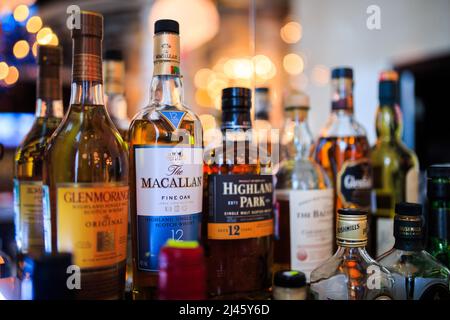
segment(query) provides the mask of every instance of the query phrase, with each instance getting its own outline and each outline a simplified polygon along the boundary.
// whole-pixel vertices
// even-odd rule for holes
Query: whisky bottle
[[[276,197],[278,205],[278,217],[276,225],[274,248],[274,261],[276,270],[286,269],[305,272],[308,283],[311,271],[331,256],[333,252],[333,238],[334,202],[332,185],[326,173],[311,157],[311,151],[313,147],[313,138],[307,122],[307,116],[309,109],[309,97],[301,92],[295,92],[288,97],[285,109],[285,113],[287,118],[285,126],[290,128],[283,131],[292,133],[291,141],[287,149],[287,157],[283,160],[277,173],[276,192]]]
[[[204,202],[203,230],[208,272],[208,292],[210,297],[216,299],[240,299],[268,297],[272,279],[273,245],[273,177],[267,169],[262,175],[261,156],[268,152],[258,147],[253,138],[250,113],[251,105],[251,90],[246,88],[232,87],[222,90],[222,142],[205,150],[205,162],[204,171],[205,175]]]
[[[395,206],[394,231],[395,243],[392,249],[384,254],[378,259],[379,263],[388,269],[394,277],[395,283],[393,291],[393,298],[397,300],[446,300],[450,299],[449,283],[450,283],[450,270],[440,263],[432,256],[423,249],[423,228],[424,224],[422,216],[422,207],[420,204],[408,203],[400,203]]]
[[[171,20],[158,20],[155,24],[154,47],[154,67],[149,106],[142,109],[133,119],[129,131],[131,194],[132,246],[133,256],[133,295],[135,299],[156,298],[159,265],[158,258],[161,247],[170,239],[187,241],[200,239],[200,232],[202,205],[203,171],[202,127],[199,119],[183,102],[183,92],[179,66],[180,62],[180,43],[178,22]]]
[[[335,215],[340,208],[357,208],[365,210],[369,210],[371,206],[372,171],[369,159],[369,145],[364,128],[354,119],[353,94],[353,69],[340,67],[332,70],[332,112],[327,124],[322,130],[315,149],[315,159],[326,171],[334,184],[335,194]]]
[[[371,151],[370,157],[373,168],[373,186],[376,197],[376,208],[371,224],[373,243],[376,247],[376,257],[393,247],[395,241],[393,234],[393,223],[395,204],[406,201],[411,202],[418,202],[418,186],[419,166],[417,156],[401,142],[402,126],[402,115],[398,103],[398,74],[394,71],[385,71],[380,74],[379,91],[379,97],[380,105],[377,111],[376,122],[377,141]]]
[[[103,16],[93,12],[81,11],[80,16],[80,28],[72,29],[73,49],[72,87],[70,106],[64,119],[51,138],[44,156],[43,183],[43,208],[44,214],[45,248],[47,252],[68,252],[73,254],[74,262],[81,270],[81,289],[75,291],[78,299],[122,299],[124,290],[128,216],[129,205],[128,176],[129,171],[127,148],[125,143],[109,117],[103,102],[102,59]]]
[[[104,53],[103,72],[105,93],[106,107],[110,117],[124,140],[127,140],[128,131],[130,123],[127,113],[127,103],[124,94],[125,63],[124,63],[121,51],[115,50],[109,50]]]
[[[16,241],[18,252],[18,274],[20,278],[22,257],[26,254],[40,254],[44,252],[44,231],[42,209],[42,171],[44,152],[50,137],[60,123],[63,115],[62,91],[60,73],[62,62],[62,48],[53,46],[39,46],[37,58],[38,62],[37,85],[36,118],[31,129],[17,149],[15,156],[14,171],[14,192]]]
[[[448,268],[450,268],[450,164],[437,164],[429,167],[427,174],[428,183],[427,184],[428,212],[428,236],[427,251]]]
[[[335,254],[311,273],[311,295],[313,299],[320,300],[391,300],[393,297],[392,289],[395,281],[389,271],[370,257],[366,250],[368,225],[367,218],[367,212],[358,209],[350,208],[345,209],[339,209],[337,217],[336,238],[338,248]]]

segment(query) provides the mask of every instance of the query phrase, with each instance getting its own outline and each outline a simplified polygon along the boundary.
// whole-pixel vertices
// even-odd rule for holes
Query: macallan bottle
[[[340,67],[332,70],[332,112],[327,124],[322,130],[315,151],[315,159],[326,171],[334,183],[335,195],[335,213],[342,208],[356,208],[369,210],[371,206],[372,170],[369,160],[369,153],[370,149],[364,128],[354,119],[353,96],[353,69]],[[369,237],[369,249],[372,242]]]
[[[44,161],[44,180],[43,195],[45,242],[46,252],[68,252],[73,254],[74,262],[81,270],[81,288],[75,291],[78,299],[121,299],[124,291],[129,200],[128,183],[128,157],[126,144],[112,122],[105,108],[103,99],[102,58],[103,16],[93,12],[82,11],[80,15],[81,28],[72,30],[73,46],[72,90],[69,111],[52,137],[46,150]]]
[[[14,178],[15,219],[16,241],[19,255],[18,260],[19,265],[18,272],[19,278],[21,271],[21,255],[26,254],[40,254],[44,252],[44,229],[42,211],[42,171],[44,152],[50,137],[60,123],[63,115],[62,91],[60,73],[62,62],[62,48],[53,46],[38,46],[37,98],[36,105],[36,118],[31,129],[15,153]]]
[[[208,213],[204,215],[203,225],[204,241],[208,272],[208,290],[210,297],[217,299],[243,299],[252,298],[259,299],[267,297],[272,278],[273,246],[273,176],[265,169],[266,174],[262,174],[263,167],[260,160],[264,150],[258,149],[253,139],[250,111],[251,107],[251,90],[246,88],[233,87],[224,89],[222,93],[222,142],[205,151],[205,166],[204,211]]]
[[[124,95],[124,90],[125,66],[121,51],[115,50],[107,50],[104,55],[103,70],[105,86],[106,103],[106,107],[111,119],[122,136],[125,141],[127,138],[130,121],[127,114],[127,102]]]
[[[274,264],[276,270],[296,270],[304,272],[309,283],[310,272],[332,255],[333,245],[334,195],[330,180],[324,170],[311,157],[311,150],[313,146],[313,138],[307,122],[307,116],[309,109],[309,97],[301,92],[296,92],[289,95],[285,106],[286,122],[284,131],[286,135],[292,134],[286,146],[287,153],[277,173],[276,192],[276,197],[279,209],[274,242]],[[284,137],[287,142],[289,137]]]
[[[172,20],[158,20],[155,24],[154,47],[154,66],[149,105],[141,110],[132,121],[129,132],[131,193],[132,246],[133,258],[133,299],[156,298],[156,288],[158,283],[159,255],[161,248],[169,239],[183,241],[200,240],[200,232],[202,205],[203,163],[202,128],[200,120],[183,102],[183,91],[179,67],[180,61],[180,49],[179,24]]]
[[[390,249],[394,244],[393,228],[395,212],[395,204],[406,201],[411,202],[418,202],[419,163],[417,157],[413,151],[407,148],[401,139],[402,129],[402,114],[398,102],[398,74],[394,71],[385,71],[380,74],[379,91],[379,107],[377,111],[376,124],[377,141],[371,151],[370,157],[373,168],[373,186],[376,197],[376,209],[374,213],[371,228],[377,257]]]

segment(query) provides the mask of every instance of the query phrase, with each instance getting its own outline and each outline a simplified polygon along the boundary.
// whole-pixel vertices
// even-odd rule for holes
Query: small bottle
[[[388,300],[392,299],[393,278],[389,271],[370,257],[366,250],[368,225],[367,220],[367,212],[359,209],[355,209],[347,208],[338,210],[336,233],[336,240],[338,248],[336,253],[311,273],[311,284],[310,288],[312,297],[316,300]]]
[[[274,277],[273,288],[273,300],[307,300],[308,291],[307,287],[306,276],[303,272],[291,270],[282,270],[275,273]]]
[[[311,271],[331,256],[333,252],[333,237],[334,217],[333,206],[334,202],[332,185],[326,173],[314,160],[310,155],[313,144],[313,138],[307,122],[307,117],[309,109],[309,97],[303,93],[298,92],[289,96],[285,108],[286,118],[285,135],[290,135],[290,141],[285,146],[287,151],[285,160],[283,160],[277,173],[276,196],[279,210],[277,219],[274,246],[274,264],[275,270],[287,269],[299,270],[305,273],[308,283]]]
[[[403,123],[401,110],[398,104],[398,75],[394,70],[381,72],[379,84],[379,105],[376,118],[376,126],[377,140],[371,151],[370,157],[373,168],[373,184],[376,197],[376,209],[372,218],[371,229],[377,257],[392,248],[395,241],[393,234],[393,224],[395,212],[395,204],[406,201],[413,202],[418,202],[419,162],[414,152],[406,147],[401,139]]]
[[[423,228],[422,207],[420,204],[408,203],[401,203],[396,205],[394,223],[394,230],[395,244],[393,248],[384,254],[378,259],[379,263],[388,269],[393,275],[395,282],[393,293],[393,298],[397,300],[431,300],[450,299],[449,285],[450,281],[450,271],[432,256],[423,249]]]
[[[14,166],[14,193],[16,241],[18,252],[17,262],[18,266],[18,276],[21,277],[21,265],[23,256],[27,254],[39,254],[44,252],[44,225],[42,213],[42,170],[45,149],[51,136],[61,121],[63,114],[62,87],[60,73],[62,62],[62,48],[53,46],[38,46],[38,53],[37,58],[38,66],[37,85],[36,118],[30,131],[16,151]]]
[[[437,165],[433,165],[429,168],[427,173],[428,177],[427,197],[428,199],[428,217],[429,223],[427,251],[448,268],[450,268],[450,164],[439,164]]]
[[[159,258],[159,275],[158,296],[160,300],[205,300],[207,296],[206,293],[206,268],[203,249],[197,241],[181,241],[169,240],[161,250]]]
[[[127,114],[127,102],[124,95],[125,65],[122,55],[122,52],[118,50],[107,50],[104,55],[103,66],[103,74],[105,86],[105,104],[111,119],[122,136],[124,140],[127,140],[128,132],[130,121]]]
[[[335,191],[335,215],[340,208],[355,208],[369,211],[371,207],[372,171],[369,156],[370,148],[365,129],[356,120],[354,115],[353,82],[353,69],[344,67],[332,69],[332,112],[326,125],[322,130],[315,149],[315,159],[325,170],[332,180]]]
[[[103,16],[94,12],[80,11],[80,27],[72,30],[73,52],[72,88],[70,106],[66,116],[49,142],[44,157],[43,182],[43,202],[45,241],[46,252],[69,252],[73,254],[74,263],[81,268],[81,290],[77,290],[77,297],[81,299],[121,299],[124,293],[129,200],[128,176],[129,172],[127,146],[108,115],[103,101],[102,56]]]

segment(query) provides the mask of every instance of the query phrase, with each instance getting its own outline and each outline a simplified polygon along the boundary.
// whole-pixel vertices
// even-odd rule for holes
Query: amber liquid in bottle
[[[205,161],[204,172],[205,176],[204,185],[204,209],[203,224],[203,238],[207,260],[208,274],[208,289],[210,297],[214,299],[260,299],[267,298],[271,284],[273,256],[273,213],[272,200],[273,194],[272,175],[261,175],[262,167],[259,159],[252,158],[257,154],[251,149],[256,147],[246,138],[245,131],[251,129],[250,108],[249,96],[237,98],[232,103],[233,97],[225,102],[225,92],[222,99],[224,113],[222,122],[223,140],[222,144],[205,152],[211,161]],[[252,224],[256,221],[251,219],[244,222],[238,218],[223,219],[224,214],[232,212],[238,212],[247,210],[237,203],[243,199],[233,198],[230,193],[221,188],[222,184],[246,185],[250,179],[265,181],[257,183],[264,183],[271,186],[264,195],[266,199],[268,214],[259,218],[259,227],[266,230],[261,233],[254,230]],[[235,88],[229,88],[224,90],[234,89],[242,94],[249,89]],[[232,106],[238,101],[244,101],[242,106]],[[234,130],[240,132],[233,135]],[[227,136],[227,131],[232,134]]]

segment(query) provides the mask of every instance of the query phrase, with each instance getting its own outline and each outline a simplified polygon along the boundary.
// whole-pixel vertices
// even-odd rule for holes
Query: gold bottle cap
[[[349,208],[347,209],[342,209],[338,210],[337,222],[336,231],[336,238],[338,246],[349,247],[361,247],[367,244],[368,227],[367,220],[367,212],[359,209],[353,209]]]
[[[397,72],[393,70],[385,70],[381,72],[380,75],[379,81],[390,81],[397,82],[399,78],[399,76]]]

